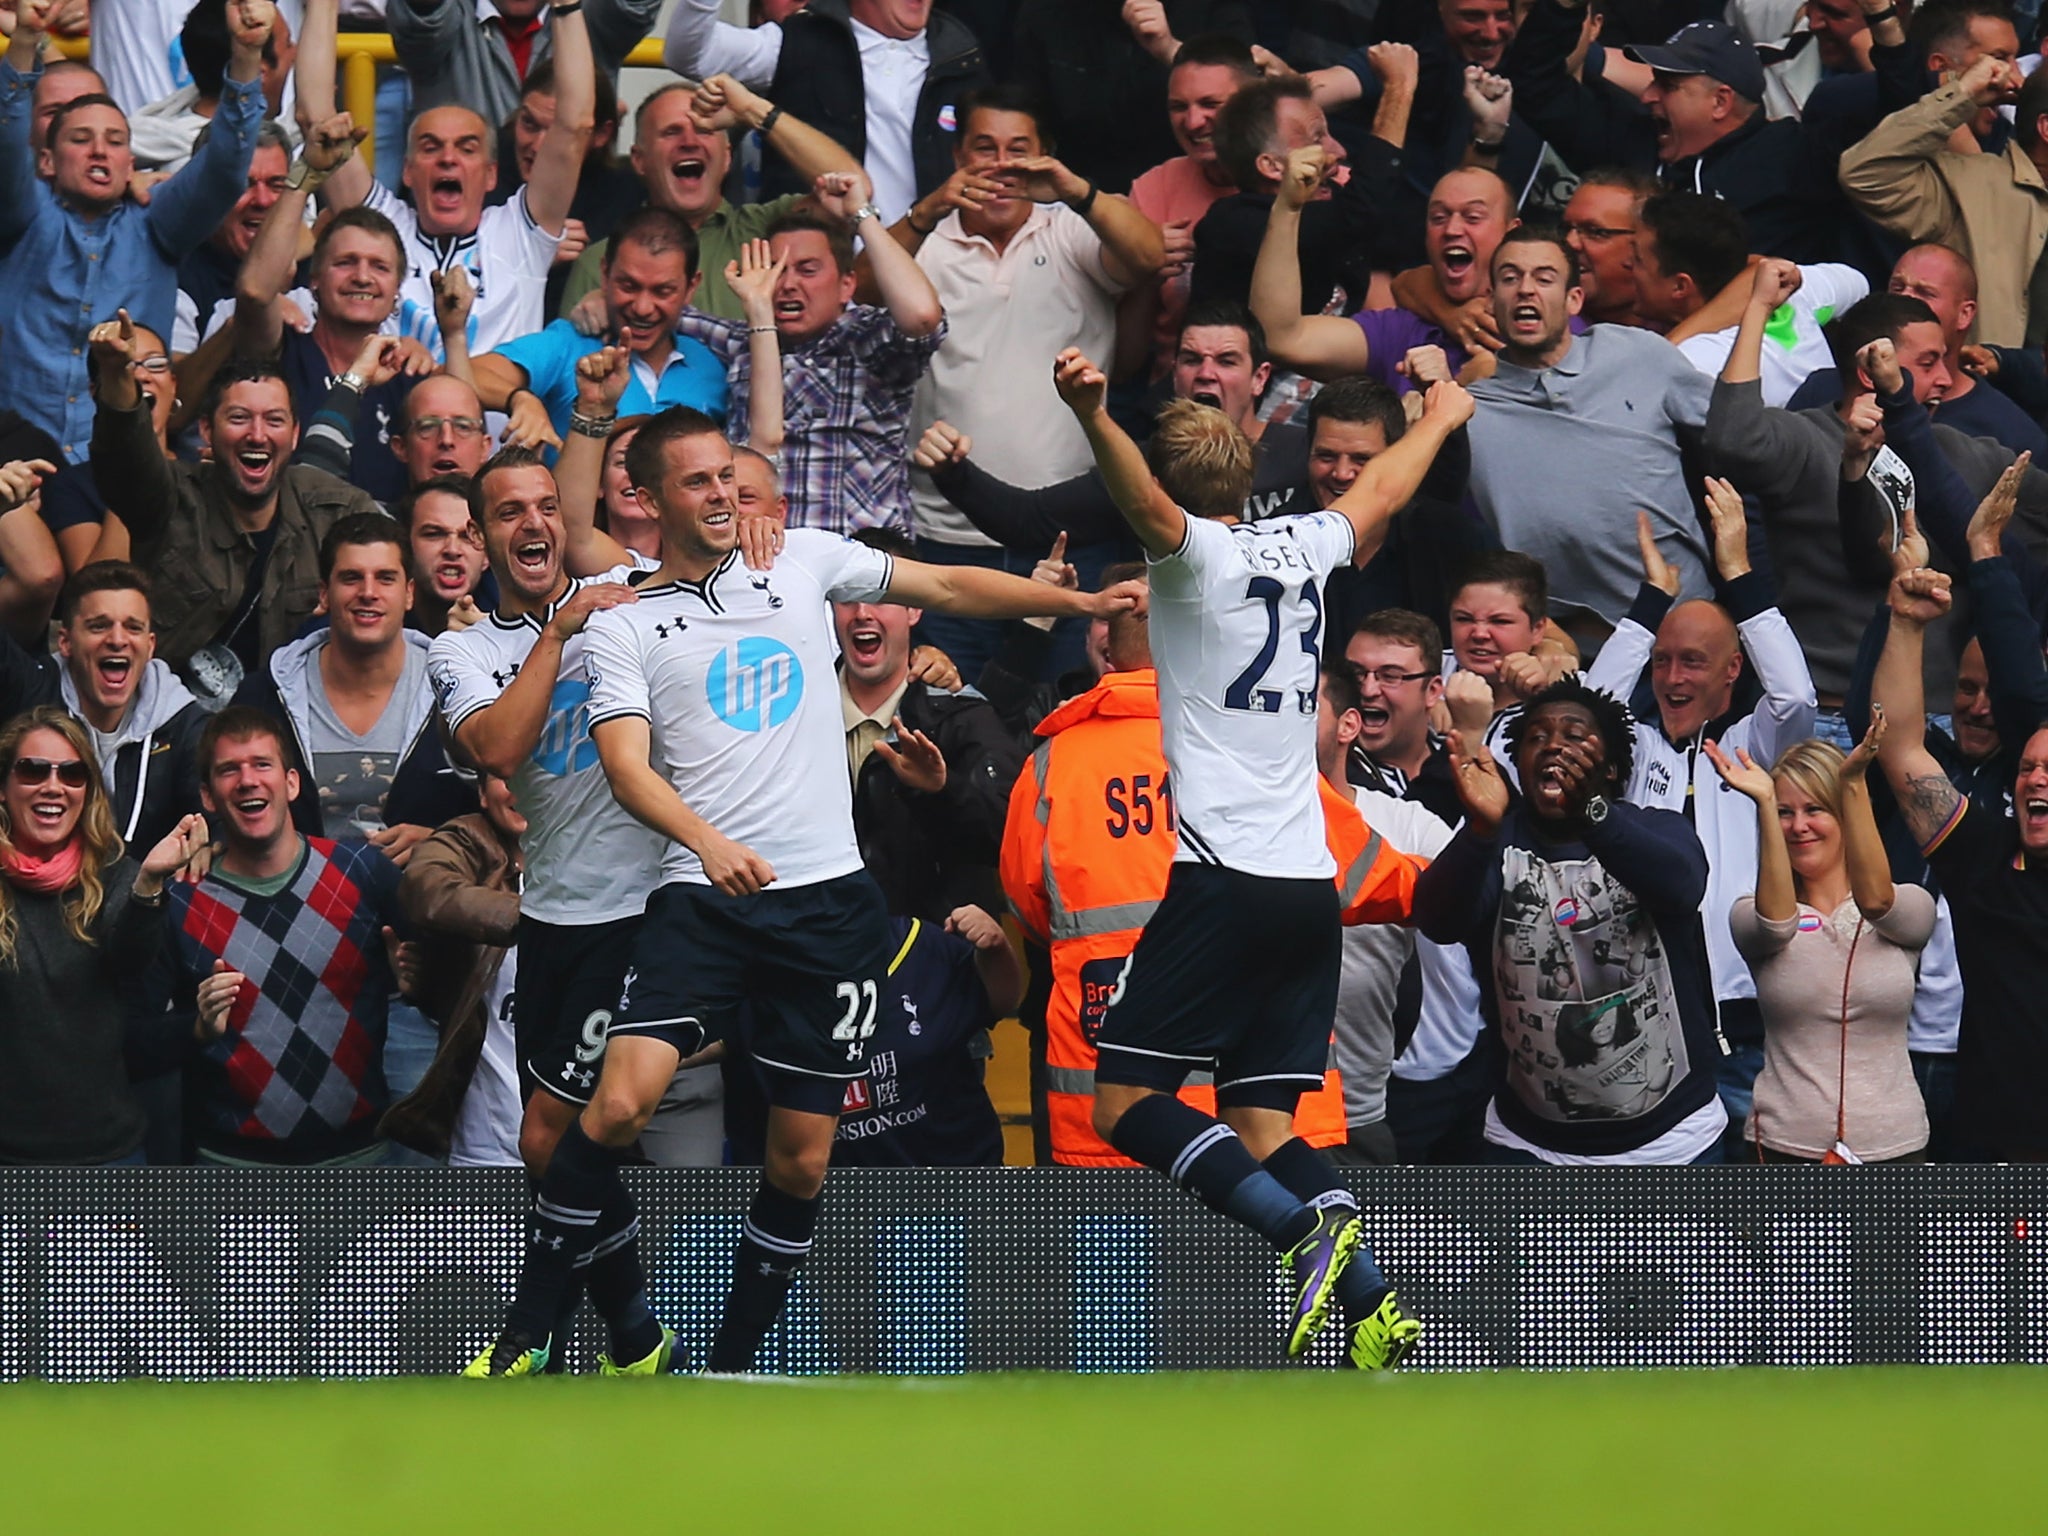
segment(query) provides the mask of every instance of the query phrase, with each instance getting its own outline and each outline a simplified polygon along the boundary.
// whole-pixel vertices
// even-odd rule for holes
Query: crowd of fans
[[[350,1],[0,0],[0,936],[0,1162],[519,1163],[524,1081],[513,1049],[524,824],[503,764],[466,754],[447,729],[429,656],[434,636],[494,623],[536,540],[574,577],[655,563],[662,539],[626,468],[635,430],[675,405],[726,424],[742,525],[822,528],[932,563],[999,568],[1085,589],[1146,578],[1089,396],[1174,462],[1221,417],[1236,448],[1178,496],[1253,521],[1327,507],[1413,431],[1420,489],[1323,594],[1321,632],[1268,638],[1322,658],[1318,698],[1263,696],[1247,671],[1232,707],[1313,711],[1340,885],[1387,847],[1429,863],[1407,895],[1352,886],[1327,1088],[1301,1103],[1299,1134],[1358,1163],[2033,1160],[2047,1155],[2048,767],[2048,360],[2048,92],[2031,16],[1989,0],[1298,0],[757,0],[748,26],[676,0],[665,43],[674,78],[622,113],[616,72],[656,21],[654,0]],[[834,1157],[862,1164],[993,1164],[1004,1146],[983,1078],[992,1023],[1017,1009],[1030,1031],[1039,1160],[1121,1164],[1091,1127],[1095,1034],[1177,845],[1145,619],[982,622],[863,602],[834,612],[854,821],[901,943]],[[762,1108],[744,1060],[684,1069],[639,1144],[657,1164],[759,1160]],[[340,27],[389,29],[398,49],[374,171],[336,94]],[[1428,387],[1454,378],[1476,403],[1465,425],[1425,415]],[[544,737],[533,760],[589,761],[588,730]],[[543,482],[493,471],[503,447],[537,451]],[[596,1013],[577,1066],[586,1096],[605,1042]],[[90,30],[92,64],[60,57],[50,34]]]

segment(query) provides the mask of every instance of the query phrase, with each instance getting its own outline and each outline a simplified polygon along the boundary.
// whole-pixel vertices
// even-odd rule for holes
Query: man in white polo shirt
[[[1050,362],[1065,347],[1104,357],[1114,349],[1117,301],[1132,285],[1152,280],[1164,262],[1163,233],[1123,197],[1104,193],[1045,152],[1041,128],[1029,99],[1010,87],[989,87],[961,102],[954,148],[955,165],[987,193],[934,220],[950,199],[941,191],[913,207],[891,232],[913,251],[944,305],[950,330],[918,390],[913,433],[942,418],[973,439],[977,465],[1007,483],[1033,490],[1087,472],[1093,461],[1083,435],[1059,404],[1050,381]],[[1008,555],[947,501],[924,473],[911,477],[919,559],[932,563],[981,565],[1029,574],[1030,558]],[[927,615],[921,635],[953,657],[965,676],[975,677],[1000,643],[1000,628],[985,622]],[[1081,570],[1084,585],[1100,571]]]

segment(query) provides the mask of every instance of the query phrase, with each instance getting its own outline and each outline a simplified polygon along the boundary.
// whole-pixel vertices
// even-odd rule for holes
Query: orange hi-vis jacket
[[[999,867],[1003,884],[1021,924],[1051,950],[1052,982],[1046,1013],[1047,1098],[1054,1161],[1075,1166],[1133,1166],[1093,1132],[1092,1119],[1097,1036],[1142,928],[1163,897],[1177,842],[1169,771],[1163,752],[1155,672],[1146,669],[1105,675],[1094,689],[1061,705],[1037,727],[1041,739],[1011,795]],[[1322,798],[1346,924],[1408,920],[1416,877],[1427,863],[1386,847],[1350,801],[1323,784]],[[1296,1133],[1318,1147],[1342,1143],[1347,1135],[1340,1078],[1333,1068],[1320,1091],[1303,1097],[1296,1110]],[[1217,1112],[1209,1077],[1197,1073],[1179,1096],[1207,1113]]]

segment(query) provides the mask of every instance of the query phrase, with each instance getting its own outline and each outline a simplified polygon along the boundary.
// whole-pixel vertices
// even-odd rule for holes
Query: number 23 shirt
[[[1322,584],[1330,572],[1350,562],[1354,551],[1353,527],[1341,513],[1319,512],[1232,525],[1189,515],[1181,548],[1150,560],[1150,643],[1158,676],[1163,743],[1174,787],[1180,833],[1175,862],[1199,862],[1270,878],[1330,878],[1334,871],[1318,799],[1315,736],[1323,621]]]

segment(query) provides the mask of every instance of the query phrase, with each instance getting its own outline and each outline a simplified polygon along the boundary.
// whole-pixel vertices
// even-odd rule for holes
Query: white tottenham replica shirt
[[[591,687],[584,668],[587,628],[565,644],[541,741],[511,782],[529,830],[520,838],[524,863],[523,913],[541,921],[564,926],[592,925],[641,914],[659,871],[661,838],[629,815],[614,799],[589,732]],[[437,636],[429,651],[429,676],[451,736],[474,713],[493,704],[517,676],[546,622],[587,583],[573,577],[559,601],[543,612],[513,619],[494,613],[467,629]],[[637,567],[622,564],[591,581],[625,581]]]
[[[650,721],[652,765],[672,783],[683,802],[724,836],[746,845],[772,865],[777,889],[813,884],[862,868],[854,827],[829,602],[876,600],[890,585],[893,563],[887,554],[821,530],[790,529],[772,572],[749,572],[735,550],[701,582],[641,586],[638,601],[594,615],[586,628],[592,726],[633,714]],[[671,842],[662,856],[661,883],[708,883],[697,855]]]
[[[1150,561],[1150,642],[1158,676],[1164,750],[1169,764],[1179,835],[1175,858],[1273,878],[1330,878],[1334,875],[1316,784],[1315,741],[1324,579],[1353,556],[1354,532],[1344,515],[1327,511],[1231,525],[1190,515],[1181,549]]]

